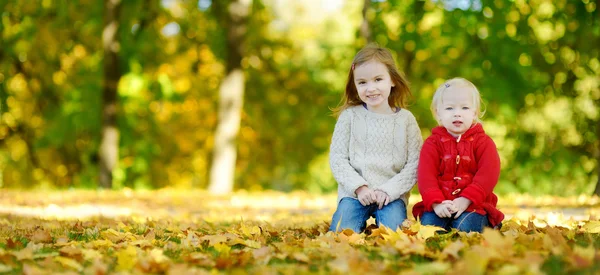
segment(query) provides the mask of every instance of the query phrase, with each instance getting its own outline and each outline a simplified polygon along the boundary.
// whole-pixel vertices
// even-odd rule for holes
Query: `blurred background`
[[[410,81],[414,97],[409,108],[417,118],[425,138],[436,124],[428,108],[435,88],[447,78],[462,76],[477,84],[486,104],[484,127],[497,144],[502,163],[501,179],[495,190],[501,194],[514,193],[571,195],[599,193],[600,143],[600,0],[458,0],[438,1],[388,0],[31,0],[1,0],[0,5],[0,188],[29,189],[111,188],[154,189],[159,188],[206,189],[218,194],[238,190],[305,190],[312,193],[332,193],[338,188],[329,171],[328,148],[335,121],[329,110],[340,102],[353,55],[370,41],[392,49],[400,69]]]

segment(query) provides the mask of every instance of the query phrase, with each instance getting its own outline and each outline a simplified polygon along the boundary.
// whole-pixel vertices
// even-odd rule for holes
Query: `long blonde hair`
[[[405,78],[398,70],[392,55],[390,51],[386,48],[381,47],[376,44],[369,44],[359,51],[354,58],[349,71],[344,95],[338,107],[332,109],[333,115],[337,117],[344,110],[352,106],[359,105],[363,103],[358,94],[354,80],[354,69],[359,66],[369,61],[374,60],[381,63],[386,66],[390,75],[392,82],[395,86],[391,88],[390,94],[388,99],[388,103],[393,109],[398,108],[405,108],[407,102],[412,96],[409,86],[409,82]]]
[[[479,91],[475,85],[467,79],[458,77],[446,81],[438,87],[434,95],[430,108],[431,112],[435,119],[439,122],[437,114],[437,110],[438,106],[442,103],[442,98],[444,93],[447,89],[451,87],[456,88],[465,88],[470,89],[472,93],[473,103],[476,113],[476,115],[474,123],[481,123],[480,119],[482,118],[485,113],[485,106],[482,108],[483,103],[481,95]]]

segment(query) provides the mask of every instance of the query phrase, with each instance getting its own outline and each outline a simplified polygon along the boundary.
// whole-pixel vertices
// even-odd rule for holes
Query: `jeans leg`
[[[339,232],[345,229],[351,229],[358,233],[362,232],[366,226],[366,222],[369,217],[369,206],[364,206],[356,199],[348,197],[344,197],[339,203],[336,211],[333,216],[329,231]]]
[[[482,233],[484,227],[488,225],[488,220],[486,215],[482,215],[474,212],[463,212],[461,216],[456,219],[452,220],[452,227],[457,229],[460,231],[469,232],[473,231]]]
[[[400,199],[390,202],[387,206],[383,206],[382,209],[378,209],[378,206],[375,205],[375,216],[377,226],[383,225],[393,230],[395,230],[402,225],[402,222],[407,218],[406,209],[404,202]]]
[[[442,218],[438,217],[436,213],[432,211],[430,212],[424,212],[420,220],[421,224],[424,225],[431,225],[441,227],[447,230],[451,230],[450,229],[449,225],[451,221],[449,220],[452,218]]]

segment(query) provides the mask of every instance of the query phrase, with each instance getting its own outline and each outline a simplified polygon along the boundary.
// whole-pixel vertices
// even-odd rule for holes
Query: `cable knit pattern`
[[[393,114],[381,114],[370,112],[362,106],[354,106],[345,110],[340,114],[333,133],[330,149],[330,164],[333,175],[338,183],[338,202],[344,197],[351,197],[356,198],[355,190],[361,186],[366,185],[375,190],[381,190],[388,194],[390,201],[401,199],[408,205],[408,193],[416,183],[419,155],[422,144],[422,137],[415,117],[407,110],[403,109]]]

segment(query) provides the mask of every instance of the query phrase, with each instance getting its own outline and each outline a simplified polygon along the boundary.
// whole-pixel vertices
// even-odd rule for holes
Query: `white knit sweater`
[[[360,105],[348,108],[341,113],[335,126],[330,148],[330,166],[334,177],[338,183],[338,202],[345,197],[351,197],[356,198],[355,190],[361,186],[366,185],[371,189],[384,191],[390,198],[390,202],[401,198],[407,206],[409,192],[416,183],[418,162],[422,141],[421,133],[415,118],[410,111],[403,109],[393,114],[381,114],[368,111],[364,106]]]

